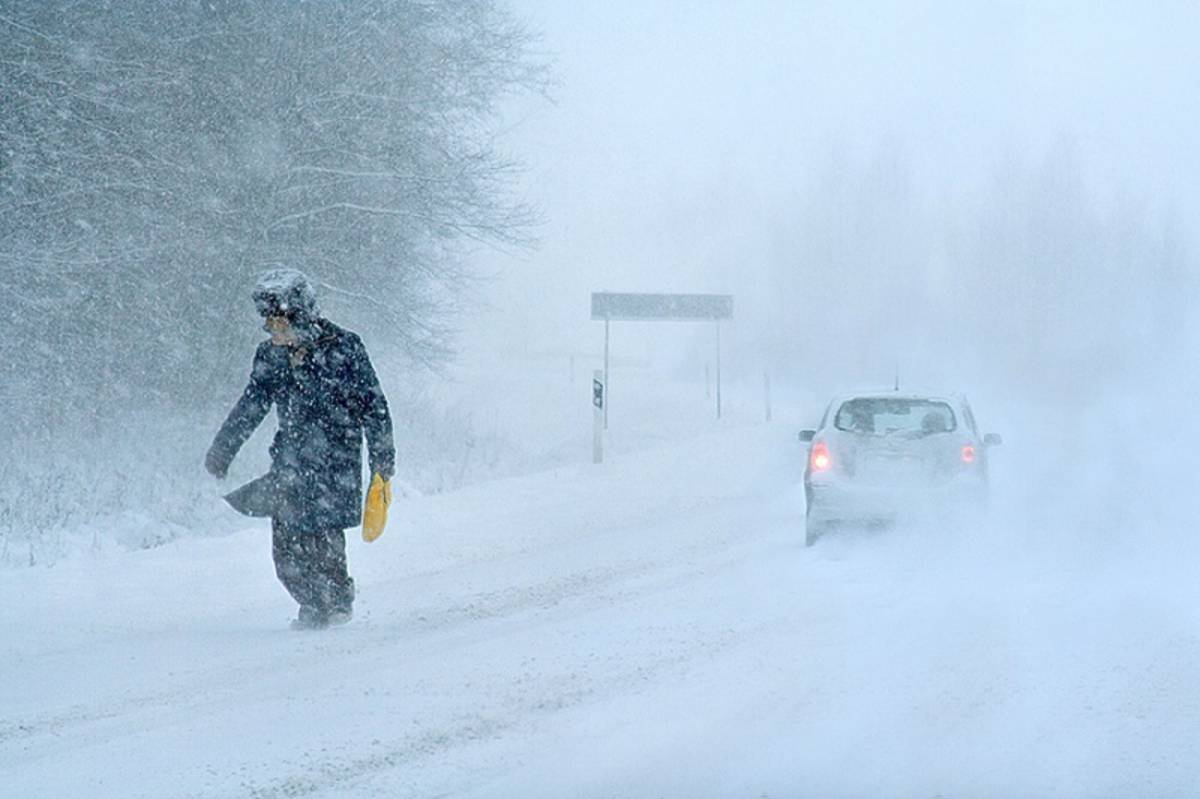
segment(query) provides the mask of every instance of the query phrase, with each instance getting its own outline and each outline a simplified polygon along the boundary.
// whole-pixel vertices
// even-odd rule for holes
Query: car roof
[[[900,391],[892,390],[872,390],[842,394],[834,397],[830,405],[839,405],[850,400],[861,399],[897,399],[941,401],[960,406],[967,405],[965,396],[960,393],[940,391],[930,391],[905,389]]]

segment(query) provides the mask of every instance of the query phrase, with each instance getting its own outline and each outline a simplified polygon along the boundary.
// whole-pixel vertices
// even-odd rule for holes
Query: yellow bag
[[[381,536],[386,525],[388,508],[391,501],[391,491],[389,481],[383,479],[380,474],[374,473],[367,495],[363,517],[362,532],[362,539],[367,542],[372,542]]]

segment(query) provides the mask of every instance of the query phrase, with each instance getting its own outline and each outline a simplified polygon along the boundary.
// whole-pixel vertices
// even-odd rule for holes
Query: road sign
[[[610,324],[614,321],[713,321],[716,328],[716,417],[721,419],[721,395],[720,322],[733,317],[733,295],[697,294],[654,294],[594,292],[591,296],[591,315],[593,320],[605,321],[603,385],[610,391],[609,355]],[[602,405],[596,405],[597,410],[603,413],[603,428],[607,429],[608,405],[606,396]]]
[[[730,295],[691,294],[593,293],[591,311],[593,320],[632,321],[644,320],[651,321],[674,320],[716,320],[732,318],[734,298]]]
[[[601,370],[595,370],[593,380],[594,431],[593,440],[593,463],[603,463],[603,447],[605,390],[604,375]]]

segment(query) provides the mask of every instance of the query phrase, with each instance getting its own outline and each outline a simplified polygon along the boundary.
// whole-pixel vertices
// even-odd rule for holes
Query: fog
[[[544,213],[538,250],[511,259],[488,253],[479,260],[498,275],[485,294],[489,311],[466,325],[464,356],[578,352],[581,361],[599,367],[603,325],[587,318],[591,291],[696,291],[734,294],[735,316],[722,337],[724,369],[749,407],[761,406],[763,373],[797,400],[796,425],[813,426],[828,397],[837,392],[902,384],[964,392],[976,401],[982,425],[1008,437],[1001,478],[1024,488],[1009,499],[1077,518],[1095,507],[1190,515],[1191,449],[1198,428],[1184,408],[1192,393],[1198,281],[1195,264],[1200,156],[1189,140],[1200,110],[1191,86],[1200,58],[1187,39],[1200,17],[1183,3],[1136,9],[1115,4],[890,4],[760,3],[734,9],[718,3],[620,3],[579,9],[550,2],[518,3],[557,63],[553,103],[518,103],[505,141],[526,159],[528,193]],[[707,325],[619,323],[613,329],[613,357],[632,356],[639,372],[696,381],[713,362],[714,332]],[[625,403],[620,365],[614,367],[614,404]]]
[[[1195,355],[1200,343],[1198,9],[1190,4],[996,3],[440,2],[423,3],[203,4],[169,17],[143,4],[73,10],[0,2],[0,283],[0,404],[0,641],[0,764],[22,796],[96,795],[746,795],[1190,795],[1200,774],[1197,600]],[[264,267],[298,267],[312,276],[322,313],[361,334],[391,407],[396,439],[395,501],[386,535],[369,545],[346,533],[359,594],[350,624],[304,637],[283,629],[296,608],[272,576],[266,521],[236,516],[221,497],[267,470],[275,419],[267,417],[220,482],[205,472],[205,450],[243,388],[263,329],[249,294]],[[960,514],[936,506],[894,525],[853,527],[805,546],[804,442],[833,397],[895,388],[969,397],[988,447],[989,500]],[[730,321],[612,323],[606,429],[592,406],[592,372],[604,368],[605,323],[589,318],[592,292],[732,294]]]
[[[527,160],[529,194],[544,211],[540,250],[515,263],[484,257],[502,276],[488,300],[524,345],[566,340],[595,350],[598,332],[586,317],[588,291],[723,291],[737,296],[733,360],[756,372],[763,360],[776,372],[808,373],[823,385],[890,380],[895,363],[934,382],[953,378],[1022,380],[1026,392],[1135,379],[1151,360],[1178,355],[1196,286],[1189,266],[1200,161],[1187,140],[1198,109],[1190,85],[1199,58],[1186,40],[1196,12],[1179,5],[1133,10],[1117,6],[925,3],[914,9],[875,4],[849,10],[842,4],[762,3],[734,10],[720,4],[627,3],[582,10],[549,2],[517,5],[541,31],[559,69],[554,103],[515,110],[508,143]]]

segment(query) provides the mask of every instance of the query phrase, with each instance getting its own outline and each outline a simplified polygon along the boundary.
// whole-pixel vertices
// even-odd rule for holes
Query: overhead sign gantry
[[[721,418],[720,321],[733,317],[733,295],[707,294],[677,294],[609,293],[602,292],[591,294],[591,319],[605,322],[603,389],[606,400],[603,404],[604,425],[607,429],[608,396],[612,393],[609,386],[610,323],[614,321],[713,321],[716,326],[716,414]]]

